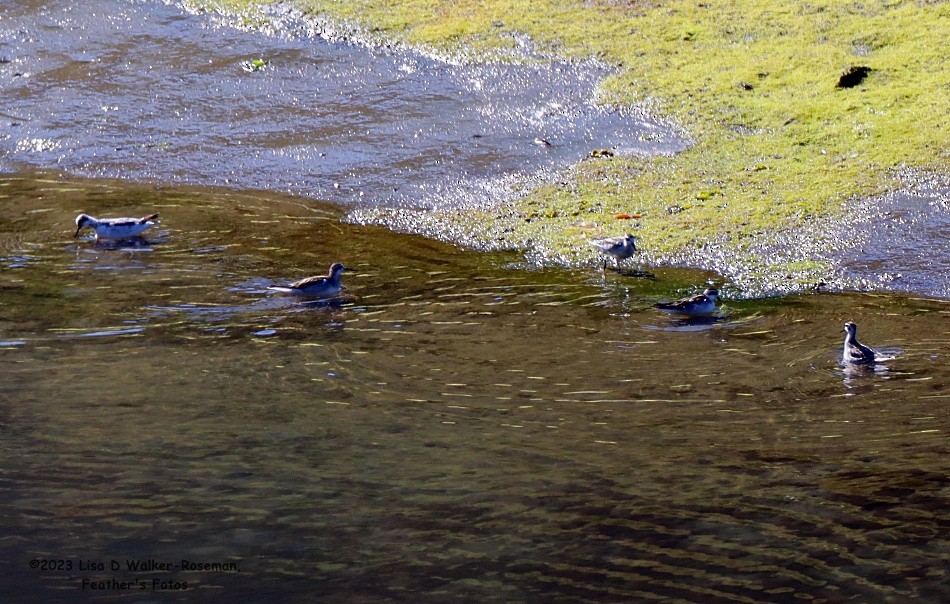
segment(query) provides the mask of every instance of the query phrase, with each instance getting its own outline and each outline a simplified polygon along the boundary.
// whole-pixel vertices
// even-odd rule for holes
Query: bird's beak
[[[77,229],[76,234],[75,232],[74,238],[78,236],[82,228],[80,225]]]

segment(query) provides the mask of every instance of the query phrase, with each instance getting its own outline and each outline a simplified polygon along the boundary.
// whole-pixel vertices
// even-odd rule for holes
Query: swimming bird
[[[75,220],[77,230],[74,237],[78,237],[81,230],[86,227],[91,228],[96,232],[96,239],[130,239],[138,236],[148,228],[153,225],[160,214],[153,214],[140,218],[120,218],[98,219],[83,213],[78,215]]]
[[[857,339],[857,325],[851,321],[844,323],[844,330],[847,334],[844,341],[842,359],[846,363],[874,363],[877,354],[874,350],[860,343]]]
[[[628,234],[622,237],[614,237],[602,239],[591,240],[591,244],[597,247],[603,253],[614,258],[615,266],[619,269],[619,262],[632,256],[637,250],[635,244],[635,239],[632,234]],[[606,257],[603,264],[606,269]]]
[[[669,312],[690,315],[705,315],[713,313],[716,309],[716,302],[718,295],[718,291],[714,288],[706,288],[703,293],[688,297],[669,303],[660,303],[655,305],[655,308]]]
[[[268,287],[269,290],[292,294],[305,297],[325,297],[332,296],[338,293],[342,287],[341,280],[341,275],[347,268],[341,263],[338,262],[331,265],[327,275],[309,277],[292,283],[286,286],[276,286]]]

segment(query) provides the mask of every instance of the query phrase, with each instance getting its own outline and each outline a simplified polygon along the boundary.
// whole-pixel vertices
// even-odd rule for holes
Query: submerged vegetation
[[[515,56],[526,35],[540,53],[579,59],[594,57],[616,69],[601,87],[599,102],[644,108],[681,126],[693,142],[688,150],[669,157],[643,157],[597,152],[558,179],[481,216],[428,216],[443,232],[480,224],[477,236],[495,246],[525,246],[544,257],[572,263],[588,261],[593,255],[585,240],[596,235],[618,235],[634,228],[650,262],[698,265],[730,273],[722,258],[738,266],[736,273],[786,276],[790,285],[833,279],[808,251],[823,245],[824,225],[841,216],[847,202],[899,188],[898,170],[945,173],[950,165],[950,32],[950,3],[877,0],[862,3],[839,1],[777,4],[760,0],[720,3],[673,0],[486,0],[481,2],[368,0],[359,1],[299,0],[292,5],[314,17],[347,24],[374,37],[460,55]],[[227,10],[251,10],[262,1],[222,0],[202,3]],[[801,245],[773,245],[790,234]]]

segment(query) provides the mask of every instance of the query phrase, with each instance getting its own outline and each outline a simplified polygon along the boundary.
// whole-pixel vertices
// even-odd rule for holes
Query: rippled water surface
[[[591,64],[485,65],[454,66],[411,51],[396,52],[324,40],[305,20],[282,16],[277,35],[237,29],[218,17],[189,15],[170,3],[97,0],[79,4],[70,1],[5,3],[0,9],[0,170],[24,165],[61,168],[81,175],[182,182],[287,191],[349,205],[450,206],[461,203],[483,203],[506,193],[509,181],[536,175],[539,170],[564,167],[600,147],[654,153],[682,149],[683,143],[654,121],[593,106],[594,88],[605,72]]]
[[[331,24],[305,19],[283,6],[273,9],[250,30],[238,28],[245,19],[184,12],[179,3],[136,0],[47,1],[19,0],[0,4],[0,171],[51,167],[76,175],[289,192],[339,204],[352,211],[351,219],[390,223],[394,228],[482,246],[468,231],[432,225],[426,210],[483,207],[504,201],[600,148],[636,154],[670,154],[687,146],[668,126],[641,114],[595,106],[596,88],[606,69],[591,62],[572,64],[532,59],[530,44],[520,42],[526,65],[454,64],[411,49],[348,43],[361,37]],[[950,183],[943,177],[920,183],[909,177],[906,189],[879,199],[854,201],[840,225],[819,222],[802,231],[752,241],[753,252],[808,264],[820,259],[829,266],[825,280],[841,288],[894,290],[950,299]],[[755,275],[733,256],[706,249],[699,255],[667,260],[712,268],[741,282],[748,293],[787,290],[783,275]],[[531,259],[544,258],[555,250],[538,249]],[[422,212],[389,212],[393,208],[412,208]]]
[[[338,222],[338,210],[268,194],[176,189],[23,177],[0,180],[4,212],[0,221],[0,431],[5,452],[0,468],[1,592],[7,602],[74,601],[91,593],[82,580],[133,582],[137,591],[107,590],[109,601],[230,601],[265,597],[274,601],[787,602],[939,602],[948,600],[948,440],[950,309],[945,302],[892,295],[820,294],[760,301],[725,301],[722,315],[713,321],[680,322],[654,310],[650,304],[689,291],[711,275],[668,270],[646,276],[609,271],[515,270],[506,255],[472,254],[441,243]],[[163,221],[144,244],[108,247],[72,237],[74,214],[92,206],[111,216],[157,210]],[[351,267],[340,299],[322,304],[300,304],[265,288],[323,270],[334,260]],[[845,371],[838,365],[842,322],[855,320],[865,341],[894,357],[871,371]],[[232,564],[237,570],[128,570],[125,559]],[[177,596],[152,591],[153,581],[188,584]],[[31,560],[67,560],[72,568],[30,568]]]
[[[855,211],[861,216],[857,224],[852,226],[857,244],[838,258],[846,279],[851,279],[861,288],[916,292],[950,300],[950,188],[950,177],[943,176],[911,182],[908,190],[890,194],[856,205]]]
[[[528,270],[515,255],[470,253],[447,244],[340,221],[347,209],[377,204],[462,206],[498,195],[513,181],[568,164],[599,146],[649,153],[674,152],[682,143],[651,121],[594,108],[588,102],[600,73],[593,66],[453,66],[416,54],[326,42],[290,19],[279,36],[247,32],[155,2],[22,2],[0,3],[0,361],[0,602],[102,601],[567,602],[950,602],[948,406],[950,402],[950,307],[946,300],[891,294],[819,294],[741,301],[735,286],[710,273],[680,270]],[[946,227],[943,188],[911,207],[898,196],[874,208],[888,228],[860,236],[863,247],[843,267],[869,283],[945,295],[944,249],[920,253]],[[161,214],[145,241],[111,246],[72,236],[80,211],[102,216]],[[348,265],[341,297],[304,304],[266,288],[324,271],[335,260]],[[652,309],[654,303],[695,292],[712,280],[726,297],[721,314],[706,320],[681,321]],[[846,319],[889,359],[870,369],[843,369],[838,362]],[[99,179],[56,176],[35,167]]]

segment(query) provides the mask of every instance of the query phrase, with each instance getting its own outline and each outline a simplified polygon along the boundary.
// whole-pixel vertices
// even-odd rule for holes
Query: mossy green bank
[[[596,235],[615,235],[634,229],[649,262],[703,264],[704,250],[713,245],[720,257],[731,256],[741,271],[772,277],[791,274],[791,282],[804,283],[826,277],[827,266],[789,250],[771,257],[761,254],[761,239],[782,240],[782,233],[806,234],[820,245],[823,224],[841,217],[847,202],[899,188],[898,169],[946,173],[950,159],[950,3],[891,0],[776,3],[760,0],[740,2],[566,0],[299,0],[292,5],[311,16],[348,24],[375,37],[461,56],[516,56],[517,41],[527,35],[542,53],[569,58],[597,58],[616,70],[601,86],[599,102],[644,108],[681,126],[693,143],[688,150],[671,157],[605,156],[587,159],[559,179],[483,216],[428,216],[448,231],[479,224],[477,235],[492,245],[527,245],[543,257],[569,263],[591,262],[593,255],[585,240]],[[224,0],[212,4],[230,10],[253,10],[254,1]],[[842,83],[841,76],[856,67],[865,77]]]

